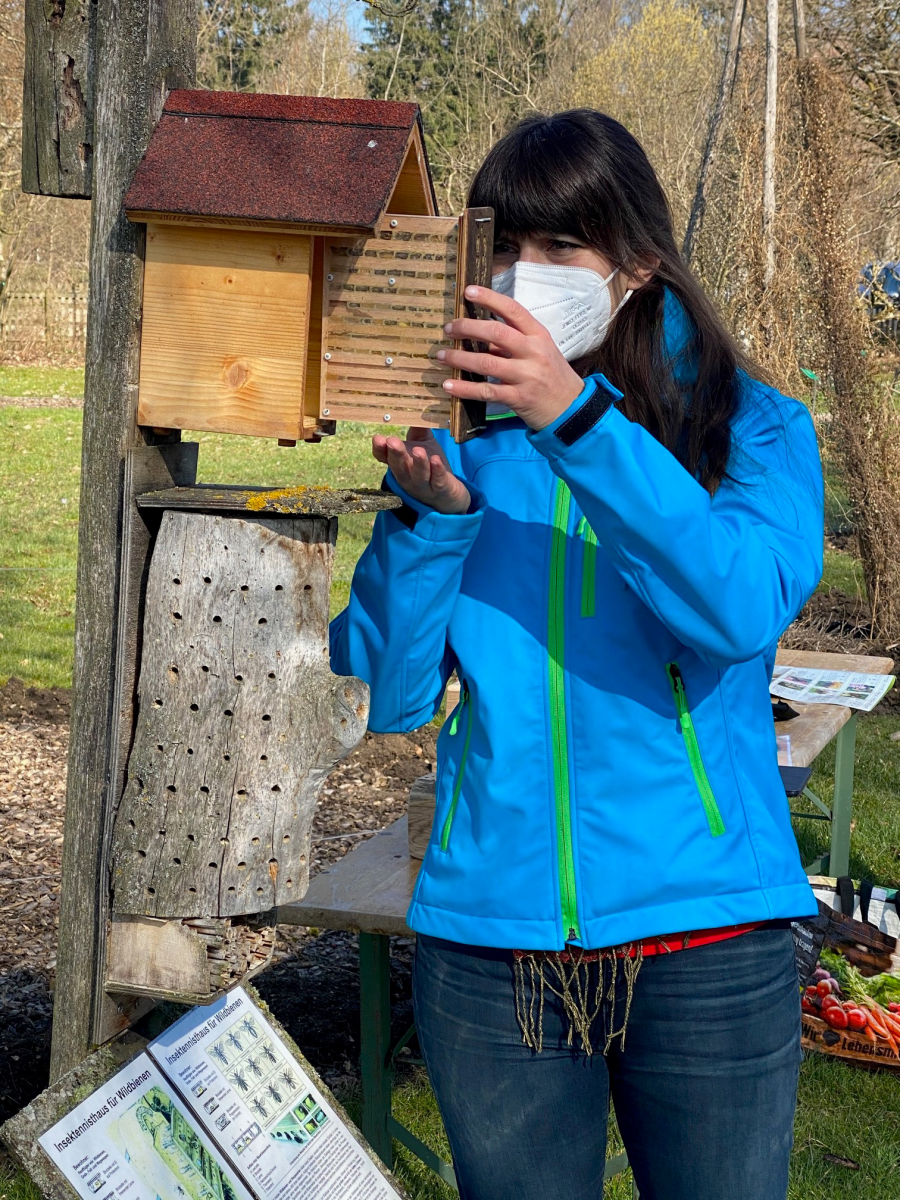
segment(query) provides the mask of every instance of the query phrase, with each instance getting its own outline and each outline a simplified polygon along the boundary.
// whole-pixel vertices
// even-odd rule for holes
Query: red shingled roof
[[[203,216],[372,228],[386,207],[404,159],[410,133],[420,119],[418,105],[398,102],[180,90],[172,91],[124,201],[128,211],[181,213]]]

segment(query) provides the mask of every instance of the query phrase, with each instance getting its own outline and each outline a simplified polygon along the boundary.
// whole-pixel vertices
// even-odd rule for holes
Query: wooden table
[[[798,816],[829,820],[831,824],[830,851],[805,867],[807,874],[839,876],[848,874],[851,829],[857,711],[838,705],[788,703],[801,715],[790,720],[775,723],[776,734],[790,736],[792,763],[797,766],[811,766],[820,753],[832,740],[836,741],[835,777],[833,800],[830,808],[807,787],[803,794],[820,810],[818,814],[793,814]],[[810,651],[778,650],[776,664],[809,669],[826,669],[873,674],[891,674],[894,664],[891,658]]]

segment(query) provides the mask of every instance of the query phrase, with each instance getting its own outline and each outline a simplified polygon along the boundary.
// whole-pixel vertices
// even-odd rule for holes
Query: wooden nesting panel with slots
[[[437,349],[454,345],[444,332],[444,325],[462,312],[463,291],[469,281],[489,284],[493,233],[490,210],[468,210],[462,219],[434,217],[400,217],[385,221],[375,237],[352,242],[327,242],[325,250],[325,307],[322,340],[324,369],[320,412],[326,419],[346,419],[395,425],[452,426],[456,437],[465,437],[478,417],[454,405],[441,384],[454,373],[435,359]]]
[[[147,223],[138,414],[139,424],[159,429],[196,429],[276,438],[283,442],[320,439],[341,419],[450,428],[460,441],[484,427],[484,406],[452,399],[441,385],[452,373],[433,357],[440,345],[450,345],[442,326],[464,310],[463,289],[469,282],[490,283],[493,235],[491,210],[468,211],[461,219],[437,216],[417,107],[407,103],[173,91],[125,200],[129,218]]]

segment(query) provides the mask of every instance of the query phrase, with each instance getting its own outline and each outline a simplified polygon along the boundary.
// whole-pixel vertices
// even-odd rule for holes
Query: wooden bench
[[[805,867],[807,874],[839,876],[848,874],[852,816],[857,712],[844,706],[829,704],[803,704],[790,702],[799,716],[786,721],[775,722],[776,734],[790,736],[792,764],[809,767],[832,740],[836,741],[834,792],[830,808],[807,787],[803,794],[820,810],[818,814],[794,813],[804,819],[812,816],[831,821],[830,851]],[[826,669],[873,674],[889,674],[893,672],[894,660],[884,657],[792,650],[778,650],[776,664],[809,669]]]

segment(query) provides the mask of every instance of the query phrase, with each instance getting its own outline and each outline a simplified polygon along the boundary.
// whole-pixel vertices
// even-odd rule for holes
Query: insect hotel
[[[188,428],[311,443],[332,432],[340,419],[449,428],[459,441],[474,435],[484,423],[483,405],[451,400],[441,385],[450,373],[433,358],[468,282],[489,282],[493,234],[491,211],[472,210],[459,219],[437,216],[416,105],[383,102],[182,91],[172,92],[124,200],[129,219],[147,224],[137,422],[158,434]],[[274,944],[275,908],[302,899],[308,883],[310,830],[318,792],[329,770],[358,743],[366,728],[369,689],[359,680],[330,673],[327,637],[332,562],[339,514],[393,507],[400,502],[387,493],[298,487],[275,492],[195,485],[196,445],[147,447],[156,465],[150,472],[138,450],[126,462],[139,519],[131,518],[136,537],[145,537],[144,577],[133,581],[129,606],[142,614],[136,659],[137,713],[110,848],[111,912],[103,987],[107,995],[205,1002],[267,964]]]
[[[484,405],[450,399],[441,385],[452,373],[433,357],[445,338],[442,326],[458,314],[466,283],[490,283],[493,238],[491,210],[467,211],[461,219],[437,216],[417,105],[405,103],[184,91],[172,92],[124,201],[129,218],[147,224],[138,411],[138,422],[156,429],[187,428],[276,438],[283,443],[319,439],[340,419],[449,428],[460,441],[484,425]]]

